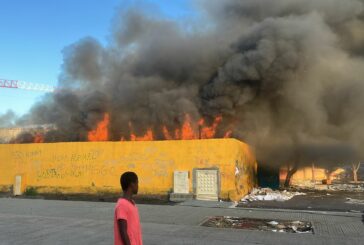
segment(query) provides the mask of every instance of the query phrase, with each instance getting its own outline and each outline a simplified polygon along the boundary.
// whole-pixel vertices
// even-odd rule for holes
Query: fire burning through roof
[[[102,121],[98,123],[96,129],[92,130],[88,132],[88,141],[107,141],[109,138],[108,125],[109,127],[109,115],[110,114],[106,113]]]
[[[40,133],[36,133],[34,139],[34,143],[43,143],[44,141],[44,136]]]
[[[208,139],[215,138],[217,129],[222,120],[222,116],[217,116],[212,123],[212,125],[210,126],[205,125],[205,119],[200,119],[197,124],[193,122],[188,114],[185,114],[184,122],[181,127],[176,129],[173,131],[168,130],[167,126],[163,125],[161,126],[164,140],[181,140],[204,139]],[[109,127],[110,117],[109,113],[105,113],[103,119],[98,123],[95,129],[88,132],[88,141],[109,141]],[[134,141],[152,141],[156,139],[154,135],[153,131],[151,127],[147,128],[145,134],[139,136],[134,132],[133,127],[131,122],[129,122],[130,135],[126,136],[121,134],[120,140],[123,141],[127,140]],[[229,130],[224,134],[224,138],[230,138],[231,132],[233,131]],[[38,142],[39,140],[33,142],[36,143],[41,143],[42,141]]]

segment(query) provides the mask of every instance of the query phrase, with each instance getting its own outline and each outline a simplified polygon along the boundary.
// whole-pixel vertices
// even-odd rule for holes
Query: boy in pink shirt
[[[138,193],[138,179],[137,175],[133,172],[126,172],[121,175],[120,179],[120,183],[123,191],[123,197],[118,199],[115,207],[114,218],[114,245],[142,245],[142,239],[140,222],[138,210],[135,203],[132,198],[133,195]]]

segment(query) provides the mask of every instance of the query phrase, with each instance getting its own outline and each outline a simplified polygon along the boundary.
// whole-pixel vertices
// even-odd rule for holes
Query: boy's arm
[[[124,245],[130,245],[130,241],[129,237],[127,233],[127,221],[123,219],[118,219],[118,226],[120,235]]]

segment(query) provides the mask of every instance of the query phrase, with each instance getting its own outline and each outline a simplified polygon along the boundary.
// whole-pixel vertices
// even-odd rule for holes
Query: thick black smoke
[[[235,32],[240,30],[236,23],[243,23],[239,39],[233,43],[233,53],[219,69],[217,75],[211,79],[209,83],[202,88],[201,96],[204,102],[203,110],[209,113],[220,113],[231,115],[237,123],[235,135],[256,146],[258,157],[267,162],[307,162],[311,161],[346,162],[363,157],[359,155],[364,138],[362,123],[364,99],[361,95],[364,90],[364,61],[363,57],[364,45],[364,22],[363,1],[336,1],[332,0],[306,1],[281,0],[277,1],[260,0],[262,1],[228,1],[223,4],[208,5],[212,14],[222,20],[220,26]]]
[[[132,122],[137,133],[142,134],[151,126],[157,134],[157,138],[162,139],[161,125],[166,125],[170,130],[179,127],[183,121],[186,112],[196,120],[201,117],[211,120],[219,114],[224,118],[218,133],[220,138],[228,128],[233,127],[233,136],[247,142],[256,148],[258,158],[264,162],[275,163],[300,162],[307,163],[312,161],[331,162],[347,162],[362,158],[360,146],[364,144],[364,95],[364,0],[358,0],[239,0],[215,1],[198,1],[202,15],[193,23],[189,22],[187,27],[177,22],[148,14],[136,8],[121,11],[115,20],[111,42],[105,47],[95,39],[88,37],[64,49],[63,71],[59,80],[59,86],[64,88],[34,107],[22,121],[34,123],[54,123],[59,128],[46,136],[46,141],[86,141],[87,132],[95,127],[106,112],[110,112],[110,140],[119,140],[121,136],[130,134],[128,124]]]

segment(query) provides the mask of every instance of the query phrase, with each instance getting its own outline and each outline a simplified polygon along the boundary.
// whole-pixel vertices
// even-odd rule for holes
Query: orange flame
[[[150,127],[147,131],[143,136],[137,136],[134,132],[132,125],[131,121],[130,123],[129,121],[129,126],[131,134],[130,135],[130,140],[133,141],[150,141],[154,140],[153,133],[152,129]]]
[[[175,132],[175,137],[174,135],[175,138],[173,139],[181,139],[180,133],[180,129],[176,129]]]
[[[210,139],[216,137],[216,133],[218,127],[222,121],[222,116],[217,116],[211,125],[206,125],[205,121],[203,118],[198,121],[193,122],[189,114],[185,114],[184,120],[180,128],[173,129],[175,130],[170,132],[166,125],[162,125],[161,129],[165,140],[181,140],[204,139]],[[98,123],[96,129],[92,130],[88,134],[88,141],[107,141],[109,138],[109,114],[106,112],[102,121]],[[144,135],[138,136],[133,129],[132,123],[129,122],[130,135],[128,136],[120,135],[120,141],[124,141],[128,139],[132,141],[151,141],[155,139],[154,133],[151,127],[147,129]],[[233,130],[229,130],[224,134],[224,138],[230,138]],[[41,134],[36,140],[43,143],[43,137]]]
[[[196,139],[196,132],[194,132],[192,125],[191,119],[189,115],[187,113],[185,116],[185,120],[182,126],[181,135],[181,139],[183,140],[187,140]]]
[[[232,130],[229,130],[225,133],[224,138],[230,138],[232,134]]]
[[[92,130],[89,132],[88,133],[88,141],[107,141],[108,139],[109,134],[108,130],[109,120],[109,114],[107,113],[105,113],[103,120],[98,123],[96,129]]]
[[[175,129],[174,134],[174,139],[171,134],[168,130],[166,126],[163,126],[162,130],[165,139],[168,140],[176,139],[176,140],[180,139],[184,140],[197,139],[210,139],[215,137],[217,128],[221,122],[222,120],[222,116],[217,116],[214,120],[213,124],[210,126],[206,126],[205,123],[204,119],[200,119],[197,126],[192,122],[191,117],[187,114],[186,113],[184,122],[181,128],[179,129],[180,128]],[[230,137],[230,136],[232,132],[230,129],[225,135],[226,137]]]
[[[40,133],[36,133],[34,137],[34,141],[32,142],[37,143],[44,143],[44,138],[42,134]]]
[[[200,120],[201,134],[201,139],[209,139],[214,137],[215,136],[218,125],[220,124],[222,120],[222,116],[217,116],[214,120],[214,121],[211,127],[203,126],[204,124],[204,119]]]
[[[150,128],[149,128],[146,133],[142,136],[137,136],[133,133],[131,133],[130,140],[133,141],[150,141],[154,140],[153,133],[152,129]]]
[[[167,140],[172,140],[173,138],[170,134],[166,126],[163,126],[162,130],[163,132],[164,138]]]

